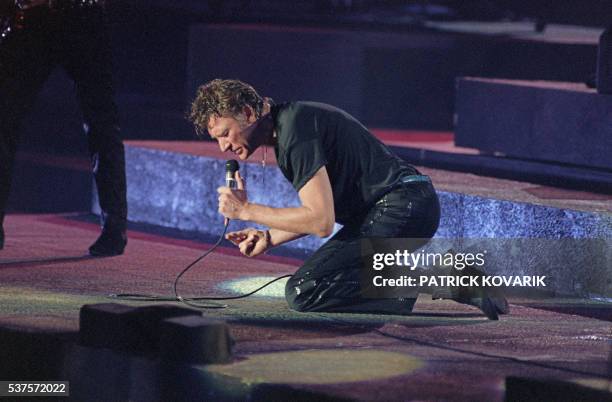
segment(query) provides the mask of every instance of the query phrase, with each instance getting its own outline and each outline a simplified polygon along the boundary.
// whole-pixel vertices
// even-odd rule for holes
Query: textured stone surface
[[[486,273],[498,275],[545,275],[547,288],[539,290],[552,295],[572,294],[584,296],[603,295],[612,295],[612,271],[609,266],[612,259],[612,217],[608,214],[554,208],[540,205],[507,201],[449,192],[439,192],[441,207],[441,225],[435,237],[453,239],[472,239],[472,247],[476,253],[487,249]],[[452,240],[450,246],[460,250],[466,249],[465,240]]]
[[[441,222],[436,237],[501,238],[610,238],[612,234],[612,215],[608,213],[599,213],[557,208],[523,202],[502,200],[454,192],[438,191],[441,205]]]
[[[192,231],[214,234],[222,233],[223,226],[223,217],[217,212],[218,200],[217,187],[225,185],[225,160],[146,148],[128,146],[126,150],[128,190],[129,220]],[[259,164],[241,163],[240,171],[247,184],[250,201],[277,207],[300,205],[297,194],[275,165],[263,167]],[[324,240],[310,236],[291,243],[292,248],[312,250],[320,246]],[[237,230],[254,225],[254,223],[231,221],[228,230]],[[99,213],[97,202],[94,196],[93,205],[94,212]]]
[[[473,175],[462,175],[473,178],[461,184],[454,178],[448,185],[441,179],[442,186],[438,186],[442,212],[441,224],[436,237],[513,238],[529,237],[552,238],[612,238],[612,213],[552,207],[542,204],[541,200],[527,194],[530,198],[520,198],[521,202],[502,199],[521,192],[516,182],[488,179],[476,184]],[[224,185],[225,160],[202,156],[127,145],[126,150],[128,186],[129,220],[212,234],[221,233],[223,221],[217,210],[217,187]],[[250,201],[277,207],[300,205],[297,194],[275,165],[263,167],[254,163],[242,163],[240,171],[246,180]],[[309,236],[290,243],[290,247],[311,250],[320,246],[326,240]],[[230,230],[252,226],[252,223],[234,221],[230,223]],[[595,210],[605,209],[610,201],[603,201]],[[97,203],[94,198],[93,207],[96,213]],[[506,188],[514,188],[509,194]]]
[[[611,259],[609,243],[612,238],[612,218],[609,199],[598,199],[586,202],[578,200],[550,200],[536,196],[526,191],[533,187],[517,182],[422,169],[434,178],[441,202],[441,222],[436,237],[450,239],[473,239],[478,249],[478,239],[485,239],[482,246],[488,248],[487,272],[503,275],[546,275],[550,286],[546,291],[555,294],[612,295],[612,273],[608,267]],[[217,187],[224,185],[225,159],[128,145],[126,149],[127,161],[129,220],[216,235],[222,231],[222,217],[217,211]],[[241,172],[246,180],[250,201],[278,207],[299,205],[297,194],[275,165],[262,166],[256,163],[242,163]],[[326,240],[309,236],[287,244],[288,249],[313,252]],[[515,239],[566,239],[558,244],[533,241],[520,241]],[[253,225],[252,223],[232,221],[229,230],[235,230]],[[451,242],[450,246],[460,249],[465,245]],[[593,239],[603,239],[603,246]]]

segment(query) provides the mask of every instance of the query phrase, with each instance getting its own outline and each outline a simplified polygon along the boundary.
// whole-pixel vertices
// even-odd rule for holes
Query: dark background
[[[535,30],[554,23],[601,27],[612,21],[612,2],[600,0],[569,1],[561,0],[504,1],[467,0],[463,1],[439,1],[223,0],[177,0],[172,2],[157,0],[110,0],[108,6],[113,49],[114,77],[124,139],[194,140],[196,135],[184,116],[198,84],[216,77],[244,79],[277,101],[295,99],[324,101],[343,107],[371,127],[429,130],[453,130],[455,78],[464,75],[492,77],[555,80],[581,82],[592,80],[595,72],[597,48],[592,44],[564,44],[517,40],[507,35],[490,35],[443,32],[426,25],[433,21],[455,21],[524,22]],[[74,189],[90,185],[86,142],[72,84],[60,69],[50,77],[25,125],[19,150],[30,154],[29,161],[18,160],[10,204],[12,210],[40,209],[89,210],[89,193]],[[31,162],[44,154],[72,158],[59,161],[61,173]],[[235,26],[249,26],[252,31],[236,31]],[[45,196],[54,201],[40,203]],[[82,168],[75,174],[75,164]]]

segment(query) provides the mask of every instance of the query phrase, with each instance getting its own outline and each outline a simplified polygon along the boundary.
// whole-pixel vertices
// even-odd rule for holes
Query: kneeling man
[[[275,208],[249,202],[242,178],[236,173],[238,188],[220,187],[219,192],[219,212],[227,218],[254,222],[269,227],[267,231],[251,228],[227,234],[227,238],[239,247],[244,255],[254,257],[271,248],[306,235],[325,237],[332,234],[335,221],[344,227],[312,255],[286,283],[286,298],[290,308],[300,311],[406,314],[411,312],[415,299],[372,299],[362,297],[359,278],[361,266],[360,239],[367,237],[431,238],[438,228],[440,213],[438,198],[429,178],[395,155],[357,120],[344,111],[326,104],[311,102],[293,102],[278,104],[260,96],[252,86],[237,80],[216,79],[201,86],[193,103],[190,117],[199,133],[206,132],[219,143],[221,151],[234,153],[240,160],[247,160],[259,146],[274,146],[278,166],[298,193],[301,203],[299,207]],[[497,319],[497,307],[483,294],[458,300],[478,306],[492,319]]]

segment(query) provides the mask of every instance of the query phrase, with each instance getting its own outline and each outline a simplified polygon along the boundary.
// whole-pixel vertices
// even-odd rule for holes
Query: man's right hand
[[[235,245],[239,247],[241,253],[248,257],[254,257],[263,253],[271,247],[269,232],[255,229],[256,228],[248,228],[243,230],[227,233],[225,238],[230,241]]]

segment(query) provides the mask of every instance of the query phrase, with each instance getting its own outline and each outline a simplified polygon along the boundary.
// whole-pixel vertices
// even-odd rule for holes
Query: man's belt
[[[419,183],[431,183],[429,176],[423,175],[407,175],[399,178],[395,185],[389,188],[389,190],[382,195],[375,204],[378,205],[386,205],[391,194],[396,190],[400,188],[402,184]]]
[[[426,182],[431,183],[431,180],[429,176],[423,175],[410,175],[408,176],[404,176],[399,179],[399,183],[405,183],[422,182]]]

